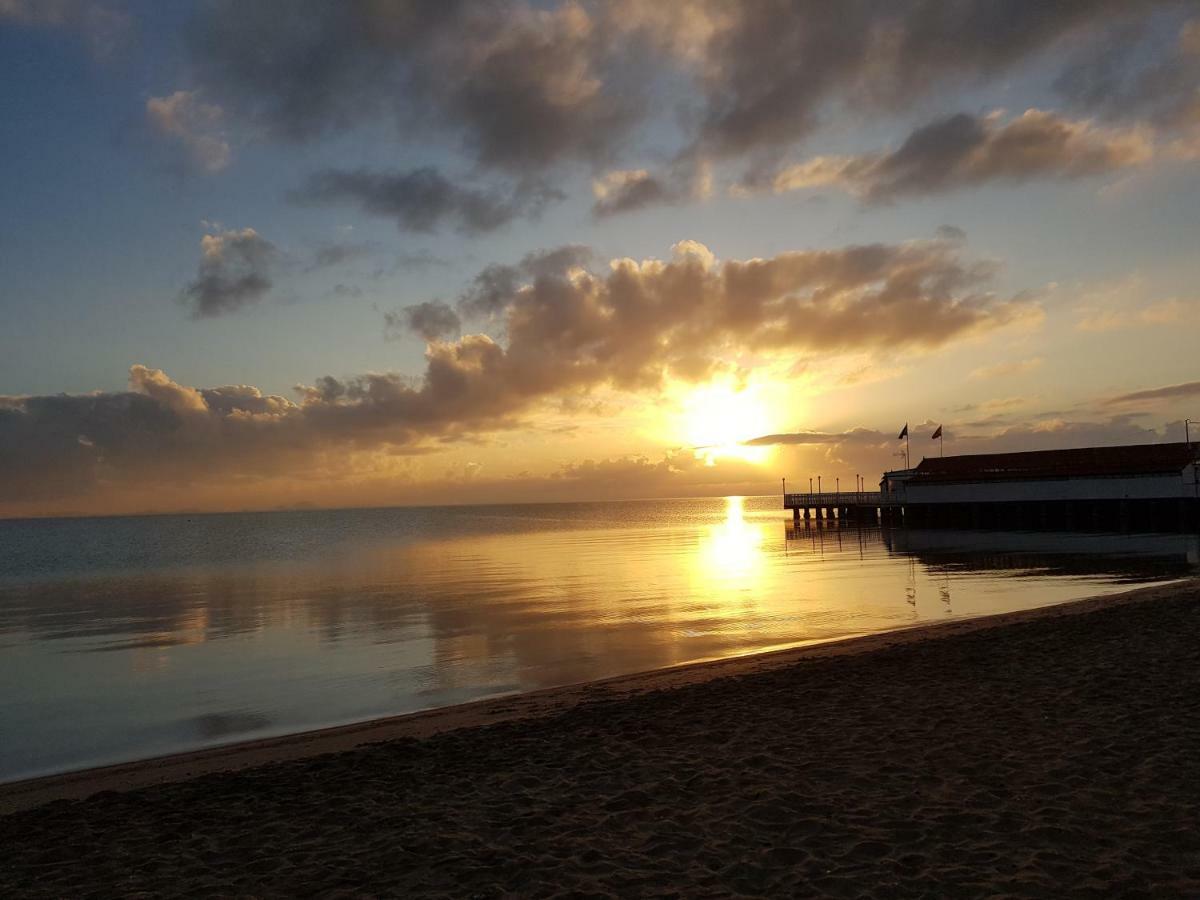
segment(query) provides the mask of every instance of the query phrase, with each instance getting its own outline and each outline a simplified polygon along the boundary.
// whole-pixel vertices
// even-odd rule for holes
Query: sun
[[[756,463],[765,462],[770,454],[769,447],[746,446],[741,442],[769,433],[771,417],[769,407],[755,386],[740,387],[724,383],[715,383],[694,389],[683,398],[679,426],[685,440],[711,465],[717,457],[730,457]]]

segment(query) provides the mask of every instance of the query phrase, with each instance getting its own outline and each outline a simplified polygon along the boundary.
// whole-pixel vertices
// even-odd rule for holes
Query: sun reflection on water
[[[709,527],[708,532],[701,541],[697,561],[698,573],[705,582],[727,588],[745,590],[755,587],[764,574],[763,529],[745,519],[744,497],[739,496],[726,497],[725,520]]]

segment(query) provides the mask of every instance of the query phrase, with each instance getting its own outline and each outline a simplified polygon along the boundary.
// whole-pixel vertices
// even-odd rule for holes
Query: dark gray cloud
[[[540,183],[527,182],[519,184],[509,194],[463,186],[447,178],[434,167],[422,167],[403,172],[381,172],[328,169],[312,175],[305,186],[288,195],[296,203],[352,203],[367,213],[392,219],[401,231],[431,232],[447,224],[461,232],[475,234],[493,231],[518,218],[536,218],[549,202],[563,198],[562,194]]]
[[[1200,124],[1200,98],[1195,91],[1200,78],[1200,10],[1195,3],[1176,4],[1176,12],[1190,11],[1192,19],[1185,19],[1177,15],[1164,22],[1143,19],[1132,22],[1117,23],[1108,29],[1103,39],[1085,44],[1076,51],[1057,79],[1056,86],[1070,104],[1119,122],[1132,119],[1150,122],[1165,129],[1192,128]]]
[[[269,428],[268,423],[282,423],[296,412],[296,404],[282,397],[265,396],[250,386],[231,386],[199,390],[176,384],[160,371],[136,365],[130,371],[130,389],[124,392],[0,398],[0,502],[82,496],[106,485],[128,488],[138,486],[194,483],[234,471],[243,476],[268,472],[273,464],[285,469],[312,457],[313,445],[294,449],[283,429]]]
[[[409,272],[422,271],[434,267],[448,267],[452,264],[449,259],[435,255],[428,250],[412,252],[402,252],[395,255],[390,265],[376,267],[372,273],[371,277],[376,280],[402,272]]]
[[[624,390],[660,387],[668,376],[701,379],[728,355],[931,347],[1037,315],[1037,308],[1021,298],[1000,298],[986,289],[995,267],[961,261],[957,244],[931,241],[784,253],[765,259],[719,262],[699,243],[681,242],[670,260],[618,260],[597,273],[583,267],[590,253],[575,245],[529,255],[509,269],[511,279],[492,279],[482,294],[468,294],[502,327],[499,339],[477,334],[427,344],[425,371],[418,377],[379,372],[344,378],[326,376],[298,389],[298,402],[239,384],[201,390],[176,383],[160,370],[135,365],[127,392],[0,398],[0,505],[52,496],[75,497],[94,491],[150,491],[158,485],[218,484],[309,473],[324,459],[326,467],[341,473],[350,451],[421,452],[434,442],[464,439],[513,426],[542,403],[607,385]],[[231,240],[258,238],[250,230],[206,237],[211,254],[227,260]],[[432,320],[445,315],[448,307],[429,306]],[[238,279],[223,273],[215,280],[237,284]]]
[[[394,260],[394,271],[416,271],[423,270],[433,267],[447,267],[451,265],[450,260],[436,255],[428,251],[421,251],[413,253],[399,253]]]
[[[303,272],[308,273],[340,265],[369,257],[378,248],[375,243],[368,241],[359,242],[327,243],[320,245],[312,252],[311,257],[304,267]]]
[[[186,35],[197,78],[244,117],[282,138],[304,140],[361,123],[365,119],[401,106],[406,95],[405,57],[438,29],[452,28],[464,4],[411,2],[379,4],[349,0],[343,3],[327,3],[320,0],[264,0],[249,4],[226,0],[202,5],[193,19]]]
[[[1111,398],[1106,401],[1106,405],[1121,405],[1133,403],[1142,403],[1178,399],[1186,397],[1200,396],[1200,380],[1122,394]]]
[[[870,203],[887,203],[899,196],[936,193],[998,181],[1019,182],[1044,178],[1077,178],[1115,171],[1145,163],[1153,154],[1152,138],[1142,129],[1100,129],[1087,122],[1069,120],[1049,112],[1032,109],[1005,123],[997,116],[952,115],[916,129],[895,151],[843,157],[819,157],[780,169],[767,178],[752,172],[749,186],[765,180],[775,192],[832,185],[843,187]]]
[[[180,292],[180,299],[189,309],[194,318],[212,317],[235,311],[260,299],[268,293],[272,286],[271,269],[281,255],[276,247],[250,227],[240,230],[230,230],[204,236],[201,241],[202,257],[196,277]]]
[[[475,276],[470,285],[459,297],[458,304],[461,311],[468,316],[492,316],[501,312],[524,281],[545,277],[560,277],[570,269],[585,266],[593,257],[592,249],[583,245],[573,244],[552,249],[530,252],[517,264],[493,264],[486,267]]]
[[[1146,21],[1158,10],[1178,11],[1175,0],[1097,0],[1053,3],[976,0],[942,4],[911,0],[833,4],[815,0],[766,0],[738,5],[719,0],[621,0],[609,3],[444,2],[362,0],[240,3],[218,0],[203,7],[189,30],[195,84],[222,106],[286,139],[308,139],[386,117],[402,132],[453,137],[482,166],[528,175],[566,159],[605,165],[625,145],[634,124],[661,116],[664,95],[685,109],[681,161],[759,155],[768,160],[811,133],[830,114],[894,112],[941,88],[982,81],[1063,52],[1102,44],[1107,26]],[[631,180],[601,210],[638,207],[679,196],[671,181],[660,175]],[[1169,74],[1147,72],[1137,78],[1139,96],[1183,95],[1188,69],[1181,63]],[[1103,105],[1103,91],[1082,88],[1068,91],[1084,105]],[[1121,59],[1121,76],[1138,61]]]
[[[939,239],[950,241],[966,242],[967,237],[965,230],[960,227],[949,224],[940,225],[936,230],[936,234]]]
[[[596,197],[592,210],[594,217],[601,218],[620,213],[633,211],[646,207],[676,202],[683,196],[660,177],[651,174],[645,170],[624,170],[610,173],[602,180],[597,181],[594,190]]]
[[[129,14],[120,8],[122,3],[102,3],[95,0],[0,0],[0,23],[9,22],[30,26],[65,28],[79,32],[87,41],[93,54],[99,59],[108,59],[128,38],[133,22]]]
[[[221,100],[282,138],[307,139],[384,115],[393,117],[404,129],[436,127],[458,138],[480,163],[526,173],[563,158],[601,159],[633,120],[636,102],[633,92],[605,90],[606,84],[622,78],[609,67],[604,39],[584,7],[566,3],[542,11],[522,2],[485,3],[365,0],[239,3],[223,0],[206,5],[191,26],[190,43],[197,77]]]
[[[677,204],[707,196],[711,189],[709,167],[695,160],[681,160],[657,173],[652,173],[644,169],[614,170],[606,173],[593,181],[594,203],[592,209],[593,217],[600,218],[630,212],[653,206]]]
[[[736,155],[763,148],[784,147],[811,132],[832,104],[843,103],[858,109],[899,109],[936,86],[994,76],[1070,38],[1077,41],[1095,31],[1098,22],[1112,22],[1146,14],[1155,4],[1131,0],[1056,3],[920,2],[829,4],[815,0],[768,0],[731,7],[714,0],[694,5],[722,22],[706,43],[698,65],[705,92],[704,114],[698,138],[700,146],[720,155]]]
[[[384,313],[385,333],[390,337],[398,337],[401,332],[411,332],[427,342],[431,342],[457,336],[461,333],[462,323],[457,313],[448,305],[443,302],[435,300],[409,306],[397,311]]]

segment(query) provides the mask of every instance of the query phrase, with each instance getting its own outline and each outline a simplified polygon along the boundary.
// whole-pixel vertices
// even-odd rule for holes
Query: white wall
[[[909,483],[901,488],[898,497],[903,504],[924,504],[990,502],[1036,502],[1074,500],[1098,500],[1191,498],[1197,495],[1193,479],[1193,467],[1189,466],[1181,475],[1119,478],[1105,478],[930,484]]]

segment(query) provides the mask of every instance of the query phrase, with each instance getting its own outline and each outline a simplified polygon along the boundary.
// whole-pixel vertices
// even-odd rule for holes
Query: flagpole
[[[905,437],[906,443],[906,468],[911,468],[910,443],[910,436],[907,432],[907,424],[906,426],[906,433]]]

